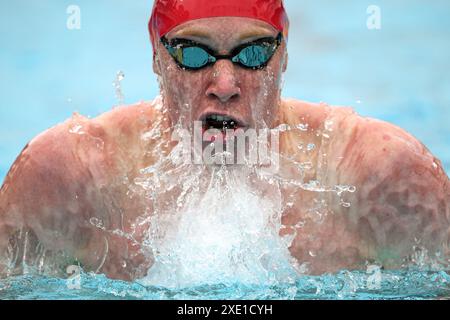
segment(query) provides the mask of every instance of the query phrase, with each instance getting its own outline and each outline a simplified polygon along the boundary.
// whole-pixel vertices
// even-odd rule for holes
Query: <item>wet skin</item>
[[[25,245],[38,251],[38,244],[52,252],[63,252],[68,262],[78,261],[87,269],[102,273],[112,278],[130,280],[144,276],[152,264],[151,251],[143,242],[148,225],[146,217],[151,214],[151,204],[137,193],[130,192],[129,184],[139,176],[139,171],[155,162],[154,150],[158,145],[163,153],[168,153],[175,145],[170,139],[172,127],[178,123],[187,128],[209,111],[234,117],[245,128],[275,127],[286,122],[294,128],[299,124],[308,124],[307,130],[296,129],[281,134],[280,147],[282,157],[280,177],[297,177],[299,173],[293,162],[312,162],[312,167],[302,179],[306,182],[316,180],[325,186],[351,185],[356,187],[356,192],[343,194],[342,199],[334,193],[320,193],[289,187],[283,189],[284,203],[292,203],[284,212],[282,234],[297,234],[289,251],[302,263],[307,263],[309,272],[313,274],[365,267],[366,262],[380,262],[387,268],[401,267],[404,257],[411,255],[416,245],[426,248],[430,254],[440,251],[445,258],[448,254],[450,223],[450,184],[440,162],[416,139],[401,129],[387,123],[358,116],[350,108],[336,107],[280,98],[281,77],[287,62],[286,45],[284,41],[266,69],[257,71],[243,69],[226,60],[220,60],[213,66],[194,72],[182,71],[159,43],[153,69],[160,77],[164,108],[159,108],[161,101],[117,108],[94,119],[76,116],[36,137],[23,151],[12,167],[0,191],[0,255],[7,255],[8,243],[12,243],[18,257],[16,271],[20,272],[20,255]],[[189,22],[177,27],[166,36],[170,39],[181,37],[201,42],[225,54],[238,45],[254,39],[276,35],[277,31],[263,22],[244,18],[214,18]],[[326,203],[320,210],[322,221],[311,209],[319,203]],[[313,143],[315,148],[308,151],[297,146]],[[156,126],[162,128],[161,135],[151,135]],[[25,260],[36,263],[36,255],[30,254]],[[0,264],[0,273],[5,274],[7,267]],[[343,206],[342,201],[351,205]]]

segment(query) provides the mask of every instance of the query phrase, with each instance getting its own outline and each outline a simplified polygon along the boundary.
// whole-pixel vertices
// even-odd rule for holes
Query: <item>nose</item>
[[[221,103],[225,103],[238,98],[241,93],[240,86],[239,88],[233,63],[227,60],[219,60],[214,64],[211,77],[212,77],[210,85],[206,91],[206,95],[211,98],[220,100]]]

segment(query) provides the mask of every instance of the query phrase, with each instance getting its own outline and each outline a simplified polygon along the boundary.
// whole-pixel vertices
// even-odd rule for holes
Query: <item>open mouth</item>
[[[240,126],[238,121],[232,117],[215,114],[211,114],[204,117],[203,121],[203,125],[206,130],[211,129],[217,129],[222,131],[229,130],[235,130],[242,126]]]
[[[242,129],[245,127],[242,122],[235,118],[230,116],[219,114],[210,113],[203,116],[201,119],[203,127],[203,133],[208,130],[216,129],[220,131],[220,136],[216,135],[211,138],[211,142],[220,138],[225,139],[230,136],[230,133],[234,133],[237,129]]]

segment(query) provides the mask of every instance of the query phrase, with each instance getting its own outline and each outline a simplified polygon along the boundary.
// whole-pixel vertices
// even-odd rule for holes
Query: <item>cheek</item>
[[[280,86],[282,81],[283,71],[285,63],[286,55],[285,49],[284,49],[280,47],[279,49],[273,57],[270,62],[267,69],[273,79],[274,83]]]
[[[162,90],[165,95],[167,100],[171,102],[172,107],[181,107],[186,104],[194,104],[201,97],[201,93],[204,91],[205,75],[201,72],[188,72],[183,70],[173,63],[168,63],[162,76]]]
[[[274,101],[278,99],[281,87],[281,73],[277,71],[279,70],[272,67],[273,66],[269,66],[262,71],[253,71],[250,75],[243,79],[243,84],[244,92],[246,92],[250,99],[270,102]]]
[[[283,65],[284,61],[282,52],[278,51],[272,58],[267,66],[263,70],[255,72],[255,77],[258,77],[252,80],[258,87],[265,96],[267,100],[276,100],[278,97],[281,89],[283,72]]]

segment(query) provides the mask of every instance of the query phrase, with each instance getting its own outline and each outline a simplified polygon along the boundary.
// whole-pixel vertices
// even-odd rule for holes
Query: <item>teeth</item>
[[[232,119],[226,116],[215,115],[211,115],[209,118],[214,121],[221,121],[219,122],[228,121],[226,122],[230,121],[234,121]]]
[[[204,120],[206,125],[209,126],[209,129],[218,129],[222,130],[231,129],[235,129],[237,128],[237,124],[235,120],[229,117],[215,114],[211,115],[210,115]]]

